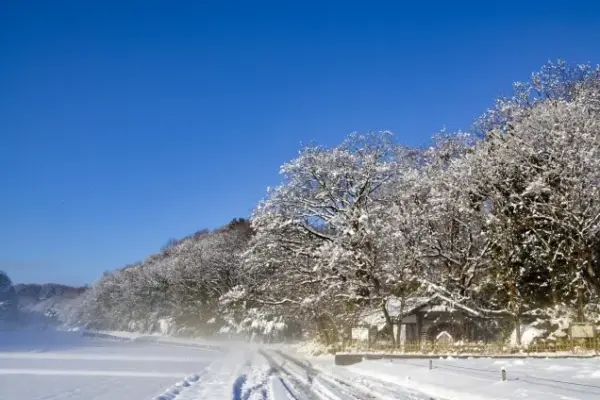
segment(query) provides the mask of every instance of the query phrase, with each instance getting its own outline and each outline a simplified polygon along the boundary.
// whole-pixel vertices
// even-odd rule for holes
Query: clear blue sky
[[[61,282],[71,284],[91,283],[104,271],[140,260],[159,249],[171,237],[181,237],[202,228],[220,227],[234,217],[247,217],[268,186],[278,183],[278,166],[295,156],[300,145],[314,140],[327,145],[338,143],[351,131],[391,129],[402,143],[419,146],[444,125],[451,129],[464,128],[516,80],[524,80],[547,60],[561,58],[574,62],[600,62],[600,11],[594,3],[563,2],[565,6],[527,2],[480,2],[462,7],[427,2],[423,5],[371,5],[348,2],[232,2],[220,1],[176,2],[78,1],[0,1],[0,266],[17,282]]]

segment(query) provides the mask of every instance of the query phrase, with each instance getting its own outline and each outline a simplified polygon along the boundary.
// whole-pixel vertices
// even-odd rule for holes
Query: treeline
[[[86,292],[87,287],[75,287],[58,284],[14,284],[10,278],[4,271],[0,271],[0,329],[13,329],[17,328],[36,329],[44,329],[50,326],[59,326],[72,321],[81,311],[80,297]]]
[[[299,326],[330,342],[338,340],[341,328],[351,326],[364,308],[379,307],[390,325],[395,322],[385,312],[388,299],[437,294],[448,302],[467,307],[482,318],[510,318],[518,332],[522,318],[563,312],[579,319],[590,318],[600,290],[600,69],[587,65],[572,66],[561,62],[546,65],[527,82],[515,84],[513,96],[498,99],[493,107],[481,116],[470,131],[437,134],[428,148],[410,148],[397,144],[389,132],[353,134],[335,148],[313,146],[302,149],[298,157],[282,166],[283,183],[268,192],[251,217],[251,221],[180,241],[143,263],[106,275],[89,291],[83,319],[105,327],[149,330],[164,319],[204,332],[261,330],[268,332],[287,326]]]
[[[242,282],[240,266],[242,262],[242,252],[246,249],[251,231],[249,221],[242,219],[235,219],[226,226],[214,231],[203,230],[181,240],[170,240],[160,253],[151,256],[142,262],[106,274],[84,294],[77,321],[91,328],[149,332],[205,334],[215,333],[216,327],[222,325],[219,310],[219,298]]]

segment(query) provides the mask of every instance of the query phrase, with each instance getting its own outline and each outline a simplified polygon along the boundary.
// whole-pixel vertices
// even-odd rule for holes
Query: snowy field
[[[45,399],[98,399],[153,399],[175,383],[202,371],[216,359],[217,352],[165,344],[85,338],[79,333],[46,331],[44,332],[0,332],[0,399],[38,400]]]
[[[79,332],[0,332],[0,399],[21,400],[153,400],[314,400],[382,399],[421,400],[480,400],[499,399],[550,400],[585,400],[600,399],[600,359],[433,359],[433,369],[429,370],[428,360],[393,360],[366,361],[350,366],[334,366],[332,357],[303,357],[290,348],[262,349],[245,344],[230,344],[225,351],[201,342],[131,335],[117,340],[104,337],[85,337]],[[500,371],[504,366],[509,379],[502,383]]]

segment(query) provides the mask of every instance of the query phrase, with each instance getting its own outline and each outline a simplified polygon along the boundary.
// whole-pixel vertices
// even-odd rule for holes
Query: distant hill
[[[23,313],[39,314],[57,323],[62,323],[67,322],[79,304],[80,296],[88,289],[85,287],[73,287],[65,285],[49,283],[50,284],[15,284],[14,288],[17,295],[19,306]]]
[[[14,285],[15,290],[19,299],[20,305],[28,305],[32,303],[35,303],[49,299],[53,297],[61,297],[67,299],[72,299],[77,297],[84,293],[87,287],[75,287],[59,284],[49,283],[47,284],[18,284]]]

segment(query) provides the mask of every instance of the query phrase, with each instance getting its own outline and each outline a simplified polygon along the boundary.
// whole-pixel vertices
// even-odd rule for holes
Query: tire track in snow
[[[372,378],[366,379],[361,376],[344,377],[327,371],[323,371],[314,367],[309,362],[304,362],[278,350],[276,353],[284,359],[306,371],[318,385],[323,385],[325,390],[334,390],[333,398],[339,398],[344,399],[351,398],[362,399],[399,400],[437,400],[425,394],[412,391],[403,387],[385,382]],[[338,393],[343,395],[340,398]]]
[[[322,400],[323,398],[315,393],[314,389],[311,387],[312,383],[312,379],[310,377],[306,383],[299,377],[285,369],[282,365],[278,364],[275,359],[262,350],[258,352],[266,359],[266,361],[277,375],[275,379],[278,379],[281,384],[288,395],[288,397],[298,400]],[[279,386],[277,382],[273,382],[275,387]]]
[[[193,374],[188,376],[182,380],[169,387],[166,391],[159,395],[153,398],[153,400],[172,400],[176,399],[183,393],[193,386],[197,385],[201,380],[201,379],[210,369],[215,363],[215,361],[207,366],[199,373]]]
[[[337,400],[340,399],[352,399],[363,400],[380,399],[380,397],[374,396],[371,391],[365,390],[361,390],[353,385],[335,377],[327,376],[307,363],[303,362],[280,351],[277,351],[276,354],[286,362],[298,368],[306,374],[306,378],[315,392],[322,398]]]
[[[258,382],[255,382],[252,386],[248,387],[247,383],[249,382],[248,375],[252,375],[252,371],[241,375],[235,380],[233,387],[233,400],[248,400],[252,398],[255,398],[263,400],[267,400],[268,396],[268,383],[270,378],[273,373],[273,370],[269,369],[265,377]]]
[[[246,370],[235,379],[233,386],[232,400],[311,400],[304,397],[299,397],[295,394],[295,390],[291,388],[291,384],[285,380],[280,371],[274,363],[262,354],[255,354],[251,361],[246,366]]]
[[[194,374],[187,377],[183,380],[175,384],[168,389],[162,394],[154,398],[154,400],[171,400],[175,399],[180,395],[182,391],[197,383],[200,378],[200,374]]]

